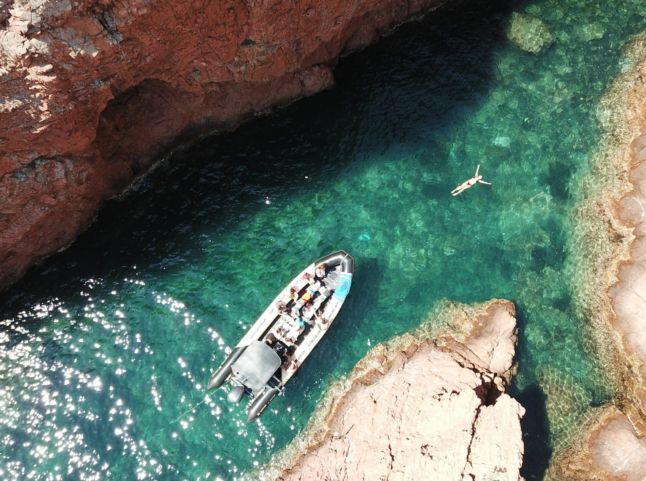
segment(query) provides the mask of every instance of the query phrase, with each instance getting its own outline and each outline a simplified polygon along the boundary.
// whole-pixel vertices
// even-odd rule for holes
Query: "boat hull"
[[[281,392],[285,385],[298,371],[303,363],[324,336],[338,314],[350,291],[354,269],[354,259],[346,251],[338,251],[318,259],[303,270],[281,291],[249,329],[219,368],[212,374],[207,389],[219,388],[228,380],[231,385],[245,386],[245,392],[252,397],[247,409],[248,420],[257,419],[275,396]],[[276,365],[271,354],[262,350],[273,350],[281,360],[280,365],[272,375]],[[248,382],[259,377],[263,385]]]

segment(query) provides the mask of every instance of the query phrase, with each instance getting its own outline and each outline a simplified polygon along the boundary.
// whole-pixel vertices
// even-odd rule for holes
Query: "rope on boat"
[[[204,399],[197,404],[191,407],[171,422],[170,424],[173,424],[177,422],[189,413],[193,411],[198,407],[203,404],[207,401],[207,396],[205,396]]]

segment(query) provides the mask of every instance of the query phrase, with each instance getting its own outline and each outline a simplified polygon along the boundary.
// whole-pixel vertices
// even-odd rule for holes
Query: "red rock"
[[[343,51],[364,47],[382,32],[440,3],[444,0],[390,0],[305,2],[225,0],[205,3],[131,0],[103,2],[46,0],[35,6],[14,0],[13,7],[0,10],[0,213],[0,287],[14,281],[36,262],[64,247],[89,225],[102,202],[128,186],[183,131],[196,126],[230,128],[258,112],[328,88],[333,82],[331,68]],[[64,166],[65,182],[40,175],[52,160]],[[52,191],[61,192],[56,203],[50,201]]]

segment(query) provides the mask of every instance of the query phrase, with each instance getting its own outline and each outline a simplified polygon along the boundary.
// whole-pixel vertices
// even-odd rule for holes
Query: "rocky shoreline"
[[[234,0],[223,2],[152,2],[139,0],[88,2],[14,0],[0,6],[0,237],[0,289],[22,276],[30,266],[70,244],[92,221],[103,201],[125,190],[136,177],[146,172],[158,156],[184,137],[231,129],[246,119],[330,87],[334,83],[332,69],[341,54],[367,46],[399,24],[441,5],[446,0],[385,1],[305,3],[279,2],[263,3]]]
[[[555,479],[640,481],[646,478],[646,324],[646,171],[646,35],[640,35],[626,48],[625,57],[631,67],[616,80],[603,100],[601,120],[607,134],[600,159],[588,181],[601,178],[610,179],[581,208],[578,214],[584,218],[595,219],[584,227],[580,240],[595,250],[582,255],[598,255],[598,260],[582,275],[588,279],[597,279],[581,295],[581,304],[589,303],[588,309],[599,334],[597,340],[600,352],[606,357],[610,369],[619,370],[614,404],[601,409],[568,451],[558,456],[548,476]]]
[[[523,407],[505,392],[514,371],[514,358],[517,332],[514,305],[507,301],[495,300],[476,307],[450,304],[441,309],[442,327],[433,329],[426,323],[413,333],[403,335],[372,349],[347,377],[330,388],[318,412],[305,430],[264,471],[251,474],[254,479],[273,479],[282,481],[304,479],[372,479],[407,480],[420,479],[420,473],[424,473],[424,479],[461,480],[519,480],[523,454],[523,444],[520,421],[524,413]]]

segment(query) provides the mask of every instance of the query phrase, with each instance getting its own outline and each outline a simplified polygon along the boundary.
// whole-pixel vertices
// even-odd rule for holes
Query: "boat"
[[[316,260],[295,277],[274,299],[233,349],[210,378],[207,390],[218,388],[227,382],[230,387],[227,397],[228,401],[237,404],[246,395],[251,398],[247,406],[247,418],[249,422],[259,417],[274,397],[283,391],[284,386],[298,371],[304,362],[326,333],[339,312],[350,290],[354,268],[354,260],[347,252],[340,250]]]

